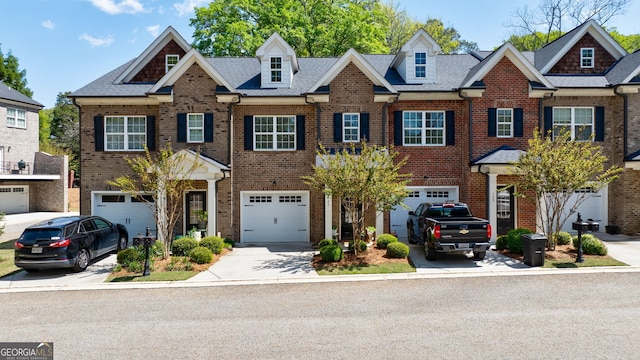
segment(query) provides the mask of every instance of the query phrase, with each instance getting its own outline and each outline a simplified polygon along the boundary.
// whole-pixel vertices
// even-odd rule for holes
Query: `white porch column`
[[[217,236],[217,203],[216,184],[217,180],[211,180],[207,179],[207,206],[208,218],[206,231],[208,236]]]
[[[488,197],[489,201],[488,212],[488,219],[490,224],[492,228],[491,241],[495,243],[497,236],[496,237],[497,227],[497,174],[492,174],[487,174],[488,178]]]
[[[376,233],[376,237],[384,233],[384,213],[380,211],[376,210],[376,219],[375,223]]]
[[[325,194],[324,209],[325,218],[324,221],[324,239],[332,239],[332,196],[326,195]]]

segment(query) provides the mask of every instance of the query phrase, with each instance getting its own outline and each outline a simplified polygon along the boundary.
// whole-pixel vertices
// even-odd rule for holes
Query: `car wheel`
[[[473,252],[474,256],[474,259],[481,260],[483,260],[484,259],[486,255],[486,251],[475,251]]]
[[[415,244],[416,242],[414,238],[414,233],[412,225],[408,224],[407,226],[407,230],[408,242],[411,244]]]
[[[80,272],[84,271],[87,267],[89,263],[90,255],[89,257],[89,252],[85,249],[80,249],[77,256],[76,262],[73,267],[73,271],[76,272]]]
[[[127,248],[128,246],[128,239],[124,236],[120,236],[117,247],[116,252],[118,252]]]
[[[425,256],[428,261],[432,261],[436,260],[436,253],[435,248],[430,247],[429,248],[428,243],[425,242],[424,246]]]

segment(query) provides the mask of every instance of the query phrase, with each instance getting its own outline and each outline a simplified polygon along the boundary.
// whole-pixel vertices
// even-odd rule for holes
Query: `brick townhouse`
[[[332,224],[338,226],[344,238],[352,235],[339,199],[331,199],[305,185],[300,176],[311,174],[319,144],[333,150],[366,142],[391,147],[410,160],[403,171],[412,174],[405,203],[412,209],[421,201],[461,201],[469,203],[476,215],[487,217],[498,235],[514,227],[536,227],[535,207],[500,189],[510,181],[506,167],[524,151],[534,130],[569,126],[578,141],[592,134],[612,163],[626,167],[622,179],[590,198],[580,211],[607,224],[613,217],[626,233],[640,230],[631,211],[639,185],[640,145],[637,140],[640,109],[640,55],[627,53],[596,23],[590,20],[539,51],[522,53],[508,42],[494,51],[449,55],[441,54],[439,45],[421,29],[394,55],[361,54],[352,49],[337,58],[300,58],[278,34],[273,34],[256,52],[255,57],[237,58],[217,57],[205,58],[172,28],[167,28],[141,55],[71,94],[80,109],[81,147],[81,214],[99,214],[128,226],[133,235],[154,222],[151,214],[139,201],[107,185],[107,181],[130,171],[124,158],[140,155],[145,145],[153,152],[169,141],[174,150],[187,153],[187,161],[194,161],[198,151],[203,165],[194,175],[197,188],[186,193],[178,234],[196,226],[192,210],[206,209],[210,215],[206,230],[242,242],[316,242],[331,235]],[[399,208],[388,213],[370,214],[370,223],[381,232],[393,232],[405,238],[407,209]]]

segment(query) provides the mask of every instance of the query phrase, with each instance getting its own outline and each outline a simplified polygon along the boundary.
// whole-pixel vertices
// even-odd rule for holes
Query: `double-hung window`
[[[418,78],[425,78],[426,76],[426,53],[424,52],[416,52],[415,55],[415,77]]]
[[[580,60],[581,68],[593,68],[594,66],[594,48],[581,48],[580,51]]]
[[[254,116],[254,150],[296,150],[296,116]]]
[[[445,146],[445,111],[405,111],[403,114],[403,145],[410,145]]]
[[[179,55],[166,55],[165,60],[165,72],[168,72],[178,63],[179,59]]]
[[[200,143],[204,142],[204,113],[188,113],[187,116],[187,142],[192,143]]]
[[[26,128],[26,111],[24,110],[12,108],[7,108],[7,118],[6,122],[8,127]]]
[[[505,108],[496,108],[497,133],[497,137],[507,138],[508,137],[513,137],[513,109]]]
[[[343,113],[343,124],[342,128],[343,130],[343,134],[342,138],[344,142],[358,142],[360,139],[360,113]]]
[[[270,60],[271,82],[282,82],[282,58],[280,57],[271,57]]]
[[[553,107],[553,135],[555,136],[559,135],[562,131],[569,131],[571,135],[572,140],[584,141],[589,140],[594,128],[594,107]]]
[[[143,150],[146,143],[146,116],[105,116],[105,150],[110,151],[139,151]]]

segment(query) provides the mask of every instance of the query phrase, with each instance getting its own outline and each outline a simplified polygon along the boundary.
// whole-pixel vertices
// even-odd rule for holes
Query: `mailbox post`
[[[138,233],[138,237],[134,238],[134,245],[138,245],[142,244],[145,249],[145,258],[143,276],[150,276],[149,261],[149,248],[153,243],[155,239],[150,234],[150,229],[147,225],[145,235],[144,237],[139,234]]]
[[[591,219],[589,219],[586,222],[582,220],[580,212],[579,214],[578,212],[577,221],[572,223],[572,229],[578,231],[578,245],[576,263],[580,263],[584,262],[583,254],[582,239],[582,234],[588,231],[599,231],[599,223],[595,222]]]

